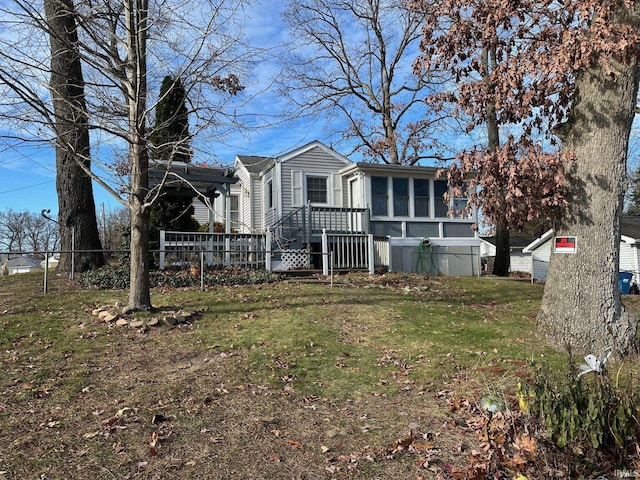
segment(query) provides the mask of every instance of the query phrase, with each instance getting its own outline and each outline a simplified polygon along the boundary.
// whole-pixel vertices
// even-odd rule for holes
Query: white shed
[[[623,216],[621,224],[620,254],[619,265],[619,272],[628,272],[633,274],[632,283],[640,284],[640,217]],[[527,252],[531,254],[532,258],[532,265],[533,279],[542,282],[546,281],[548,266],[550,259],[552,246],[553,230],[549,230],[542,236],[524,248],[523,252]]]
[[[531,253],[524,250],[533,240],[533,237],[528,237],[510,236],[510,272],[523,272],[529,274],[532,272],[532,260]],[[489,260],[489,272],[491,272],[494,258],[496,253],[495,241],[495,237],[481,237],[480,252],[481,256]]]

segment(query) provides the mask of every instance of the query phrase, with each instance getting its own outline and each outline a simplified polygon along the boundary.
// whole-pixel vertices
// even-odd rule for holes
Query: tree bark
[[[126,68],[128,95],[127,101],[129,134],[129,158],[130,194],[128,204],[131,218],[130,269],[130,282],[128,310],[151,309],[149,272],[150,268],[149,249],[150,206],[147,202],[149,157],[149,142],[146,135],[147,57],[146,53],[148,0],[126,0],[124,3],[127,34],[128,63]]]
[[[496,228],[495,242],[496,252],[492,274],[498,276],[508,276],[510,268],[510,236],[508,227],[497,223]]]
[[[93,250],[93,252],[82,252],[75,255],[75,271],[82,271],[101,266],[105,263],[98,231],[91,178],[84,172],[83,167],[90,170],[90,145],[82,69],[79,55],[74,6],[72,0],[44,0],[44,6],[50,33],[51,69],[50,87],[53,100],[56,136],[56,186],[58,198],[58,220],[60,224],[60,247],[63,252],[71,252],[72,246],[79,251]],[[60,271],[71,271],[72,264],[71,254],[62,252],[58,266]]]
[[[492,273],[497,276],[508,276],[510,265],[510,246],[509,227],[497,218],[495,227],[496,231],[495,239],[496,245],[496,251]],[[493,97],[491,95],[485,105],[488,149],[491,153],[500,147],[500,129]],[[482,55],[482,60],[485,74],[484,77],[485,81],[489,82],[490,75],[497,67],[496,53],[495,46],[483,48]],[[494,85],[490,85],[492,90]]]
[[[631,315],[622,304],[618,283],[620,222],[626,179],[626,164],[629,135],[634,116],[638,83],[638,69],[636,65],[614,65],[616,75],[607,74],[598,62],[591,69],[580,72],[576,79],[576,96],[567,122],[558,129],[564,148],[574,150],[577,161],[568,168],[572,190],[569,198],[570,210],[556,225],[555,234],[577,236],[577,252],[573,254],[552,253],[537,326],[538,333],[552,346],[569,349],[575,353],[592,353],[599,355],[610,346],[617,358],[637,353],[636,334],[638,320]]]

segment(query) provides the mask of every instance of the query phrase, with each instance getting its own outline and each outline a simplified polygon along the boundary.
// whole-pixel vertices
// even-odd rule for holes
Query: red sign
[[[576,253],[577,249],[577,237],[573,236],[565,236],[561,237],[555,237],[555,253]]]

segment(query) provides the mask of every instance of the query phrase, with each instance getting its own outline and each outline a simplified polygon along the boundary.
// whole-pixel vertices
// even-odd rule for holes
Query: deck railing
[[[209,266],[220,265],[235,265],[257,267],[264,266],[265,262],[266,249],[265,235],[259,234],[188,232],[160,231],[160,248],[159,265],[161,269],[173,266],[182,267],[199,261],[201,252],[203,252],[205,264]]]
[[[202,257],[206,266],[235,265],[271,270],[284,262],[271,262],[277,253],[281,255],[285,250],[272,249],[271,232],[265,234],[213,233],[160,231],[159,268],[163,269],[172,267],[185,268],[192,264],[199,263]],[[385,237],[375,237],[370,234],[342,234],[330,233],[325,230],[322,235],[322,251],[315,254],[322,254],[323,272],[328,272],[330,267],[338,269],[366,269],[373,273],[377,269],[389,266],[389,239]],[[305,250],[286,250],[288,255],[298,252],[305,257],[306,265],[312,253]],[[328,265],[331,257],[334,265]],[[302,264],[294,267],[301,268]]]
[[[331,207],[322,207],[308,204],[290,212],[269,227],[274,234],[274,238],[281,245],[290,245],[297,242],[301,245],[310,242],[312,236],[320,236],[324,230],[331,233],[342,234],[369,234],[369,209],[363,208]]]
[[[369,210],[365,208],[354,208],[330,207],[310,206],[310,220],[311,230],[313,234],[321,234],[323,230],[332,233],[369,234]]]

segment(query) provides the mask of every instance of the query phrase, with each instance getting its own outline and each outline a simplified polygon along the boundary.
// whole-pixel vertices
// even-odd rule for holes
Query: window
[[[414,215],[417,217],[429,217],[429,179],[414,179]]]
[[[239,214],[239,199],[240,199],[239,195],[233,195],[229,198],[230,202],[230,217],[231,229],[237,231],[239,228],[240,217]]]
[[[441,180],[435,180],[434,183],[435,210],[435,217],[446,217],[448,213],[449,209],[448,202],[445,201],[445,195],[448,191],[447,181]]]
[[[377,216],[388,216],[388,182],[387,177],[381,177],[371,176],[372,202],[372,215]]]
[[[265,202],[267,209],[270,209],[274,207],[273,200],[273,180],[268,180],[267,182],[265,194]]]
[[[307,197],[307,201],[312,203],[316,203],[327,204],[327,177],[306,176]]]
[[[393,190],[393,200],[394,210],[393,212],[394,216],[409,216],[409,183],[408,178],[392,178]]]
[[[466,188],[463,187],[461,195],[453,198],[453,206],[454,214],[456,218],[468,218],[470,214],[467,210],[468,199],[466,192]]]

